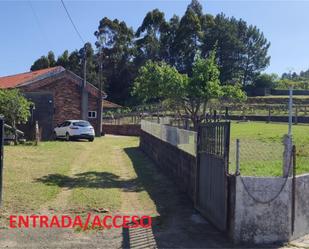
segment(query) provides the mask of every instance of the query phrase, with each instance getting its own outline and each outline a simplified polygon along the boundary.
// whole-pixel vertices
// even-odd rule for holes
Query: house
[[[104,99],[103,102],[103,112],[109,111],[111,110],[123,108],[123,106],[117,104],[110,101]]]
[[[28,126],[38,121],[40,126],[42,139],[47,140],[51,138],[54,127],[66,120],[71,119],[86,119],[96,128],[96,135],[100,135],[102,127],[102,116],[98,114],[102,111],[102,101],[100,97],[104,100],[107,96],[104,92],[100,93],[100,90],[88,82],[84,85],[83,79],[72,72],[60,66],[49,68],[15,75],[0,77],[0,88],[7,89],[17,88],[23,93],[25,97],[31,100],[35,104],[31,111],[31,117]],[[108,106],[114,103],[107,102]],[[26,125],[25,129],[28,130]]]

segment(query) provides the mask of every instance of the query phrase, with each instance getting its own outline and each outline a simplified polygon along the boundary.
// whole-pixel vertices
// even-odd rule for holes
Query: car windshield
[[[73,122],[74,127],[75,126],[84,127],[91,126],[91,124],[89,122],[85,121],[79,121],[77,122]]]

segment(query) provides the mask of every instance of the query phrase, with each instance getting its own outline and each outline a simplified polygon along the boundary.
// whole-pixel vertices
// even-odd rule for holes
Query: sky
[[[28,71],[34,61],[52,49],[57,57],[66,49],[70,51],[81,48],[83,44],[76,33],[65,12],[60,0],[49,1],[39,0],[8,1],[0,0],[0,76],[15,74]],[[305,70],[309,68],[309,1],[297,1],[293,0],[287,1],[274,1],[262,0],[258,1],[244,0],[205,0],[201,2],[204,12],[215,15],[222,12],[229,16],[243,19],[249,24],[255,25],[260,29],[271,44],[269,51],[271,58],[270,66],[265,71],[269,73],[276,73],[280,75],[284,72]],[[95,39],[94,32],[97,28],[100,20],[105,16],[111,19],[116,18],[125,22],[136,30],[142,22],[147,12],[153,9],[157,8],[164,12],[167,20],[175,14],[182,17],[190,0],[116,0],[110,1],[104,0],[91,1],[87,0],[81,1],[65,0],[66,6],[84,40],[94,43]]]

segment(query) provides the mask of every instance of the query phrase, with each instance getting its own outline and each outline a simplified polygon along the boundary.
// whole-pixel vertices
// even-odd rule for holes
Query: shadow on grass
[[[194,209],[192,203],[186,195],[178,190],[172,177],[168,177],[162,172],[156,166],[138,147],[130,147],[123,149],[131,161],[140,183],[153,201],[156,207],[158,215],[152,218],[152,229],[140,229],[138,230],[123,228],[122,234],[123,238],[122,248],[213,248],[229,248],[233,247],[224,236],[202,218],[199,215]]]
[[[76,188],[121,188],[127,191],[131,191],[138,192],[144,190],[142,186],[138,181],[138,179],[123,180],[118,176],[112,173],[106,172],[90,171],[76,174],[72,177],[60,174],[50,174],[42,177],[35,180],[36,182],[40,182],[50,186],[58,186],[62,188],[71,188],[69,189]]]

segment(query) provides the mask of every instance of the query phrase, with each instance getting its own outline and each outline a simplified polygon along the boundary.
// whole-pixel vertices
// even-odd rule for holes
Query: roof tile
[[[0,77],[0,89],[13,88],[14,88],[22,84],[26,83],[48,74],[50,73],[64,70],[64,68],[60,66],[55,67],[49,68],[48,68],[40,70],[23,73],[9,76]]]

